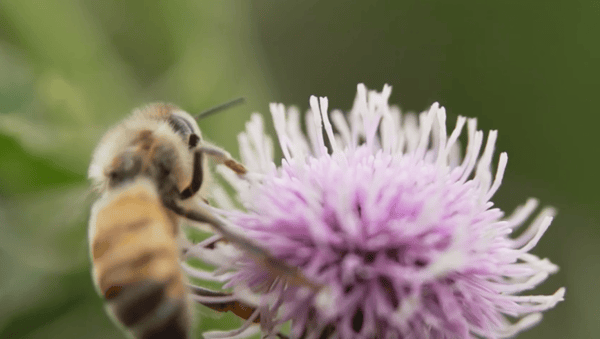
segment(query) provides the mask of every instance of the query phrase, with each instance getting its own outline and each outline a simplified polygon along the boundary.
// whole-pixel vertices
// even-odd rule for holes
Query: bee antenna
[[[215,106],[204,111],[194,116],[194,119],[199,120],[213,114],[223,110],[231,107],[245,102],[245,98],[243,97],[239,97],[237,98],[229,101],[219,105]]]

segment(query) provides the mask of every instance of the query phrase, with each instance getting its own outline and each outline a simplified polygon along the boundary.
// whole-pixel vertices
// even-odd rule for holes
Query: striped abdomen
[[[176,221],[168,216],[166,211],[152,186],[139,181],[118,192],[112,192],[98,202],[90,222],[91,240],[91,252],[94,269],[95,282],[117,320],[130,330],[138,338],[189,338],[190,327],[186,281],[179,268],[179,253],[176,241]]]

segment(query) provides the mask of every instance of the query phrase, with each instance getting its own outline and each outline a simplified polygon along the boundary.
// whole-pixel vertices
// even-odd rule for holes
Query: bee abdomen
[[[186,281],[179,265],[179,251],[175,238],[175,220],[169,217],[152,187],[141,183],[135,183],[113,196],[107,196],[105,200],[98,205],[97,213],[92,218],[92,236],[91,255],[94,265],[94,277],[100,293],[107,300],[107,305],[118,322],[127,328],[138,338],[166,338],[181,339],[189,337],[190,324]]]
[[[118,320],[126,326],[131,327],[137,324],[142,320],[151,316],[151,315],[163,301],[165,285],[154,281],[148,280],[131,284],[124,286],[122,291],[115,297],[108,300],[110,306]]]
[[[186,301],[182,298],[176,298],[168,296],[172,281],[158,282],[151,280],[141,281],[124,287],[117,297],[109,300],[109,305],[114,315],[122,324],[131,329],[137,338],[150,339],[170,338],[177,339],[188,338],[189,326]]]
[[[186,313],[186,305],[182,303],[173,304],[169,303],[168,304],[164,304],[166,312],[162,313],[160,312],[164,310],[159,310],[157,317],[162,321],[153,322],[152,324],[141,331],[140,336],[141,339],[165,339],[170,338],[177,339],[182,338],[189,339],[189,328],[188,317]]]

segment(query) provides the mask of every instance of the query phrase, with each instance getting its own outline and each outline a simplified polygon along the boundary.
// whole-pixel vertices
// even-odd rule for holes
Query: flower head
[[[235,272],[228,279],[228,286],[243,286],[260,295],[258,302],[263,331],[276,331],[279,324],[292,319],[292,337],[385,338],[436,338],[509,337],[541,320],[540,312],[550,308],[563,299],[564,287],[551,296],[522,296],[522,292],[532,289],[557,270],[555,265],[530,253],[552,221],[554,210],[547,208],[517,237],[511,237],[511,232],[520,227],[538,205],[532,198],[507,218],[490,200],[499,188],[507,161],[507,153],[501,153],[495,173],[492,169],[496,131],[490,131],[484,144],[484,134],[476,129],[476,120],[459,117],[452,132],[447,134],[445,109],[437,104],[418,116],[401,114],[398,108],[387,106],[391,88],[386,85],[380,94],[359,85],[353,108],[347,115],[335,110],[328,114],[328,99],[311,97],[306,127],[308,138],[301,130],[299,112],[293,108],[286,110],[282,104],[271,104],[271,112],[284,158],[280,167],[273,163],[273,143],[264,135],[261,115],[254,115],[239,138],[243,161],[251,171],[245,181],[221,171],[237,190],[237,198],[245,210],[221,212],[251,239],[268,249],[275,258],[299,269],[303,277],[322,287],[315,290],[273,275],[266,267],[249,260],[238,260]],[[466,123],[469,141],[463,157],[457,140]]]

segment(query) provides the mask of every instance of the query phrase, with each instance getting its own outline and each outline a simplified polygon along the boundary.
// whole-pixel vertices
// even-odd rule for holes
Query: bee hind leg
[[[201,304],[219,312],[225,312],[230,311],[241,318],[247,320],[254,315],[256,308],[239,301],[233,297],[232,293],[226,293],[215,291],[195,285],[189,285],[192,292],[192,299]],[[258,316],[252,321],[256,323],[260,322],[260,317]]]

